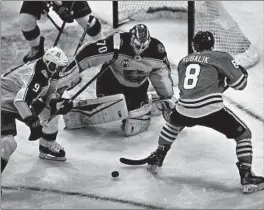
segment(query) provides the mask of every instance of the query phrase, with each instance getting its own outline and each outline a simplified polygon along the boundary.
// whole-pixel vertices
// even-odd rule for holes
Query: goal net
[[[205,31],[205,30],[210,31],[215,35],[215,50],[229,52],[236,60],[239,63],[246,68],[255,65],[259,60],[259,55],[257,49],[251,43],[249,39],[245,36],[236,22],[227,11],[221,2],[215,1],[173,1],[113,1],[113,25],[115,28],[132,20],[138,20],[161,19],[159,18],[168,19],[185,19],[188,24],[188,50],[191,54],[191,39],[196,32],[200,30]]]

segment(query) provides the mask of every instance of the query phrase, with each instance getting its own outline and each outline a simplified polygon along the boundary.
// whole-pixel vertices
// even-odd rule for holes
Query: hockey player
[[[152,102],[150,97],[147,93],[150,80],[160,98],[163,99],[170,99],[173,95],[173,82],[171,78],[171,70],[166,51],[162,43],[158,40],[150,36],[147,26],[143,24],[137,24],[128,32],[120,33],[120,46],[118,58],[101,77],[96,80],[96,91],[97,97],[102,97],[119,94],[123,94],[125,98],[128,111],[129,111],[127,120],[123,120],[122,128],[126,136],[135,135],[148,128],[150,121],[150,113],[152,106]],[[83,70],[102,64],[111,60],[114,53],[113,46],[114,36],[113,34],[97,42],[85,44],[76,55],[75,59],[70,65],[75,66],[72,68],[80,68]]]
[[[161,130],[158,141],[159,147],[147,158],[148,168],[151,172],[156,173],[156,168],[162,166],[164,159],[172,144],[175,140],[181,130],[185,127],[191,127],[197,125],[209,127],[223,134],[227,137],[236,141],[236,153],[238,161],[236,165],[238,168],[244,193],[249,193],[256,190],[264,189],[264,178],[253,174],[251,170],[252,162],[252,149],[251,132],[244,122],[238,118],[235,114],[224,105],[222,95],[225,88],[225,83],[230,87],[236,90],[242,90],[246,87],[248,74],[246,70],[241,66],[237,64],[230,54],[225,52],[213,51],[214,45],[214,37],[212,33],[207,31],[204,32],[200,31],[194,36],[193,43],[194,53],[188,55],[181,60],[178,65],[179,82],[178,86],[180,91],[180,96],[178,101],[172,110],[171,114],[164,117],[167,121]],[[169,100],[163,103],[163,105],[169,105],[173,107]]]
[[[65,152],[62,146],[56,142],[56,138],[58,131],[57,123],[58,119],[55,117],[49,124],[45,125],[46,119],[43,117],[49,118],[51,112],[54,114],[66,114],[72,107],[72,102],[67,99],[59,98],[56,92],[58,80],[57,81],[58,75],[68,64],[68,58],[61,49],[57,47],[54,47],[47,50],[42,58],[38,59],[34,64],[33,69],[26,66],[1,76],[1,151],[1,171],[2,173],[7,164],[10,157],[17,147],[17,144],[14,138],[17,134],[15,119],[17,119],[25,123],[30,129],[30,134],[29,139],[31,142],[40,138],[39,144],[40,158],[44,158],[48,157],[51,159],[65,161]]]
[[[81,27],[85,28],[88,22],[90,25],[86,33],[93,39],[96,40],[102,36],[102,29],[100,21],[95,16],[91,14],[92,12],[87,2],[88,1],[78,1],[74,2],[74,6],[71,12],[70,9],[73,1],[60,1],[62,2],[54,1],[23,1],[22,6],[20,12],[20,25],[23,35],[30,45],[31,49],[27,55],[23,58],[23,62],[28,63],[26,62],[34,60],[43,56],[44,52],[44,37],[40,36],[40,30],[37,24],[37,20],[41,19],[41,14],[50,10],[47,4],[52,5],[53,10],[58,14],[63,21],[70,23],[76,20]]]

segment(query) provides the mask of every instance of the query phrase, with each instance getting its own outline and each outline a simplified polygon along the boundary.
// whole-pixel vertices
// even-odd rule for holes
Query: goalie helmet
[[[57,47],[53,47],[49,49],[44,53],[43,60],[47,67],[47,70],[53,75],[62,71],[68,64],[68,59],[64,52],[59,48]]]
[[[151,40],[150,36],[149,31],[146,25],[142,24],[136,24],[131,30],[130,28],[131,41],[131,45],[135,53],[138,55],[140,54],[147,49],[149,45]]]
[[[215,42],[214,37],[212,33],[208,31],[200,31],[196,33],[193,39],[192,44],[193,50],[197,52],[205,50],[213,50]]]

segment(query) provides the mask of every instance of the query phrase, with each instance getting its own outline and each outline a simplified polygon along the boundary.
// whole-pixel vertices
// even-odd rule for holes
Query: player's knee
[[[87,16],[80,18],[76,19],[76,20],[84,29],[86,26],[88,22],[90,25],[87,31],[87,34],[92,37],[96,37],[101,35],[101,33],[102,27],[100,21],[95,16],[91,15],[87,15]],[[97,37],[100,38],[102,37]]]
[[[250,129],[248,128],[246,128],[246,129],[241,135],[236,138],[235,139],[236,142],[239,142],[240,140],[247,139],[251,139],[252,138],[252,134]]]
[[[91,37],[95,37],[100,35],[101,33],[102,27],[100,21],[97,19],[99,18],[97,18],[93,16],[94,17],[90,17],[92,18],[91,24],[87,32],[87,34],[91,36]],[[100,38],[99,36],[98,38]]]
[[[13,135],[8,135],[4,136],[1,136],[1,144],[0,142],[2,152],[1,157],[7,161],[8,161],[10,157],[16,149],[17,148],[17,144],[15,140]]]
[[[19,23],[22,31],[30,31],[34,29],[35,29],[36,25],[37,27],[37,22],[36,22],[37,20],[35,16],[34,18],[34,16],[30,14],[22,13],[21,15],[20,13],[20,18]]]

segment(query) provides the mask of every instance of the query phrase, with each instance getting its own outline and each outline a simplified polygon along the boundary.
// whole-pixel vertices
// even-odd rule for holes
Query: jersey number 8
[[[185,74],[184,85],[182,86],[186,89],[194,89],[192,88],[196,87],[198,81],[198,77],[200,73],[200,70],[201,68],[199,64],[189,64],[186,69]]]

